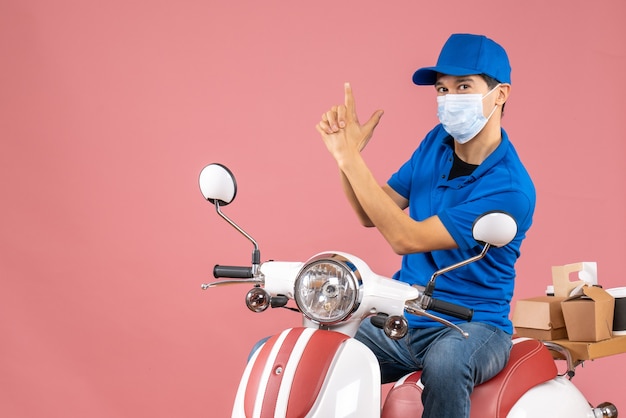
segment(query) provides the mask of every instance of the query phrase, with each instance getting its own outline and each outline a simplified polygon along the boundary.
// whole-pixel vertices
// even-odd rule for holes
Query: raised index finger
[[[356,114],[355,103],[350,83],[346,82],[344,85],[344,90],[345,104],[347,112],[347,114],[355,118],[356,118]]]

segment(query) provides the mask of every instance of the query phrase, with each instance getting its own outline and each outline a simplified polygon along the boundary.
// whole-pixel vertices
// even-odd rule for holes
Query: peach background
[[[359,228],[340,190],[336,169],[313,127],[325,108],[342,100],[342,82],[351,80],[363,120],[379,107],[387,112],[365,154],[379,180],[384,182],[436,122],[434,90],[412,85],[410,75],[419,66],[434,64],[441,45],[452,32],[483,32],[507,47],[513,66],[513,89],[504,124],[536,183],[539,196],[534,226],[524,246],[515,298],[539,295],[550,281],[550,266],[580,261],[598,261],[600,282],[606,287],[626,286],[624,263],[626,226],[624,109],[626,53],[625,5],[622,0],[493,2],[343,1],[56,0],[0,0],[0,180],[2,201],[0,218],[0,417],[227,417],[249,348],[259,338],[300,322],[296,314],[278,310],[255,316],[242,305],[246,287],[200,291],[200,283],[209,280],[213,264],[248,264],[251,246],[217,217],[198,192],[197,175],[205,164],[217,161],[228,165],[237,174],[239,199],[225,211],[260,241],[263,259],[302,260],[324,249],[341,249],[362,256],[378,273],[392,275],[400,262],[375,231]],[[574,380],[593,404],[610,400],[626,411],[626,354],[587,363]]]

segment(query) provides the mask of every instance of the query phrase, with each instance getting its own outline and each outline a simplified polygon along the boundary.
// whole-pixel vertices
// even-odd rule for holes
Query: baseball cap
[[[440,53],[436,66],[420,68],[413,75],[413,82],[418,85],[433,85],[436,81],[437,73],[456,76],[484,74],[489,76],[501,83],[511,83],[511,68],[507,54],[503,47],[492,40],[483,35],[463,34],[452,34],[444,45]]]

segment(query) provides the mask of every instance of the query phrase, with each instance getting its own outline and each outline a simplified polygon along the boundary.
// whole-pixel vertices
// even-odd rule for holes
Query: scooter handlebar
[[[232,266],[225,266],[215,265],[213,270],[213,274],[215,278],[222,278],[220,277],[229,278],[252,278],[253,276],[252,267]]]
[[[451,303],[436,299],[432,298],[429,303],[427,309],[443,314],[447,315],[464,320],[469,321],[472,319],[474,313],[473,309],[468,308]]]

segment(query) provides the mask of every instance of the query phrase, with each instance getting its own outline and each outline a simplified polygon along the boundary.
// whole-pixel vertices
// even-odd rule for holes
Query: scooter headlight
[[[345,320],[358,308],[359,288],[361,281],[360,274],[354,265],[343,256],[336,254],[323,254],[309,261],[300,271],[295,282],[295,300],[298,307],[303,314],[311,320],[323,324],[332,324]]]

